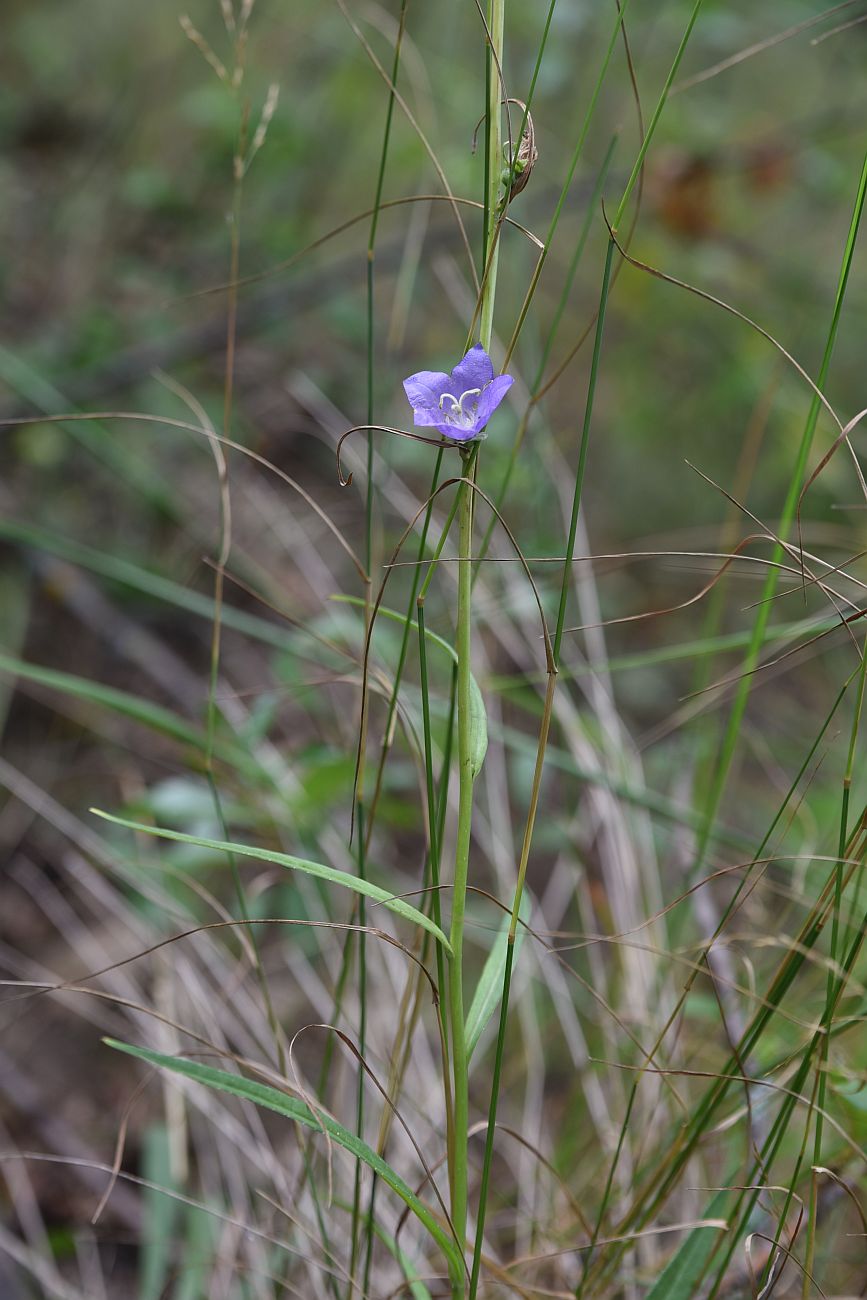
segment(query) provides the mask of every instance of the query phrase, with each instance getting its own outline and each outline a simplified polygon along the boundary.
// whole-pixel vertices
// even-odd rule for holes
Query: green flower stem
[[[504,36],[505,0],[488,0],[487,20],[491,43],[488,53],[489,69],[488,84],[486,168],[486,217],[487,225],[486,250],[490,249],[489,258],[490,262],[482,292],[480,331],[480,340],[486,351],[490,352],[499,254],[499,242],[495,237],[499,216],[500,177],[503,147],[501,109],[502,90],[497,69],[502,67]]]
[[[461,487],[458,507],[459,527],[459,552],[457,643],[457,690],[459,805],[452,898],[450,940],[452,947],[449,984],[449,1015],[453,1070],[453,1115],[454,1143],[452,1177],[452,1220],[457,1239],[463,1246],[466,1236],[468,1185],[468,1060],[466,1047],[463,987],[463,939],[475,777],[472,762],[471,735],[471,678],[472,578],[471,557],[474,495],[469,483],[473,481],[478,450],[475,446],[465,454],[465,482]],[[452,1278],[453,1296],[463,1297],[465,1278]]]
[[[451,1214],[456,1237],[463,1250],[466,1239],[468,1199],[468,1137],[469,1115],[468,1073],[463,990],[463,939],[475,777],[472,743],[471,707],[472,547],[475,477],[478,458],[478,443],[462,449],[465,482],[461,487],[457,505],[459,517],[457,651],[457,693],[459,805],[452,898],[451,931],[452,954],[450,959],[448,1012],[453,1072],[453,1142],[450,1154]],[[487,26],[490,42],[487,54],[487,116],[486,129],[484,279],[480,308],[480,343],[490,353],[499,256],[498,241],[500,170],[502,144],[500,71],[503,59],[505,0],[487,0]],[[466,1275],[451,1276],[452,1296],[459,1300],[466,1294]]]
[[[538,741],[536,762],[528,812],[523,839],[509,927],[492,1085],[489,1103],[486,1138],[470,1283],[469,1300],[475,1300],[479,1281],[487,1203],[504,1049],[516,936],[538,804],[548,737],[553,709],[556,675],[548,644],[549,659],[547,687],[542,721]]]

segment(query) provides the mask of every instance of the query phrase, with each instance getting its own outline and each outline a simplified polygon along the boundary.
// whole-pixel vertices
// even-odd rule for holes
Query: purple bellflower
[[[511,376],[503,374],[495,378],[491,359],[481,344],[476,344],[450,373],[426,371],[417,372],[404,381],[404,390],[413,409],[415,426],[433,427],[446,437],[457,442],[469,442],[482,436],[486,425],[514,382]]]

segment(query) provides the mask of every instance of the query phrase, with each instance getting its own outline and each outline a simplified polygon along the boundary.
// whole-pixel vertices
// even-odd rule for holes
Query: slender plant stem
[[[428,495],[429,503],[420,533],[416,564],[413,570],[411,589],[398,658],[390,694],[382,744],[367,820],[368,846],[381,791],[386,762],[390,748],[400,688],[403,677],[411,632],[411,610],[416,601],[421,577],[421,565],[424,559],[433,508],[433,498],[438,484],[443,454],[441,449],[437,454]]]
[[[830,945],[830,963],[827,975],[826,1000],[822,1023],[825,1032],[822,1039],[816,1078],[816,1107],[813,1154],[813,1170],[822,1165],[822,1149],[830,1041],[833,1014],[840,931],[845,853],[848,836],[848,816],[857,742],[861,719],[867,679],[867,646],[862,651],[856,702],[842,789],[838,846],[838,861],[835,868],[834,883],[834,901]],[[814,1171],[811,1181],[808,1217],[803,1296],[809,1295],[809,1279],[814,1267],[818,1208],[818,1176]]]
[[[754,672],[767,627],[779,578],[778,564],[784,555],[784,545],[791,531],[821,406],[817,392],[813,397],[803,432],[777,531],[779,541],[772,554],[749,647],[743,665],[738,687],[720,749],[720,756],[705,806],[703,826],[699,837],[692,875],[694,879],[702,869],[712,826],[722,799],[752,685]],[[817,388],[823,392],[826,383],[851,267],[855,244],[867,193],[867,154],[865,154],[839,275],[833,311],[817,381]]]
[[[454,1149],[452,1175],[452,1220],[458,1241],[463,1245],[466,1237],[468,1198],[468,1062],[466,1046],[463,987],[463,939],[475,777],[472,748],[471,694],[472,571],[470,562],[472,543],[474,493],[467,482],[461,485],[458,509],[459,535],[458,615],[456,639],[459,797],[450,936],[449,1017],[453,1072],[453,1099]],[[471,482],[475,470],[477,447],[465,454],[465,478]],[[464,1295],[464,1279],[452,1279],[453,1295]]]
[[[440,843],[441,839],[433,770],[432,738],[424,604],[424,598],[419,598],[417,605],[418,631],[425,767],[431,895],[431,913],[437,925],[441,927],[440,870]],[[437,1008],[443,1054],[442,1073],[447,1134],[447,1150],[452,1152],[454,1143],[448,1024],[445,1005],[440,997]],[[435,944],[438,989],[446,989],[445,964],[441,944]]]
[[[548,680],[542,722],[539,734],[535,767],[529,807],[524,832],[508,933],[499,1021],[489,1108],[470,1285],[470,1300],[475,1300],[479,1281],[485,1221],[496,1124],[516,937],[538,804],[548,737],[553,710],[556,674],[549,644],[546,637],[546,648],[548,652]]]
[[[469,1090],[463,990],[463,938],[475,779],[471,709],[472,569],[474,494],[472,489],[478,466],[478,442],[462,450],[465,480],[459,493],[458,602],[456,649],[459,791],[450,937],[452,948],[449,975],[449,1029],[453,1074],[453,1146],[450,1163],[452,1225],[463,1251],[466,1238],[468,1203],[468,1154]],[[494,70],[503,68],[505,0],[488,0],[486,26],[491,40],[486,50],[487,110],[486,114],[484,279],[480,307],[480,341],[487,352],[491,347],[499,254],[497,235],[499,223],[500,160],[502,155],[501,84]],[[451,1277],[453,1298],[465,1296],[466,1279],[463,1273]]]
[[[374,271],[376,239],[391,130],[405,21],[407,0],[402,0],[392,68],[367,251],[367,425],[374,423],[375,326],[375,294]],[[360,928],[358,934],[358,959],[360,1008],[358,1048],[363,1059],[366,1049],[367,1005],[366,1000],[366,903],[363,895],[359,895],[357,905]],[[366,727],[367,702],[362,700],[362,738],[357,786],[358,868],[359,878],[366,879],[366,836],[363,797],[366,738],[364,734]],[[375,493],[373,442],[372,433],[368,430],[366,454],[365,565],[368,575],[372,572],[374,499]],[[359,1249],[358,1231],[359,1227],[362,1166],[358,1161],[355,1172],[352,1217],[352,1233],[348,1295],[352,1295],[354,1288],[353,1278]],[[364,1072],[359,1065],[357,1078],[356,1129],[359,1138],[363,1140],[364,1118]],[[373,1242],[373,1205],[376,1184],[374,1178],[366,1224],[367,1239],[366,1254],[369,1264]],[[370,617],[370,582],[366,586],[366,633]]]
[[[609,239],[604,267],[593,352],[580,443],[578,465],[576,474],[565,559],[563,567],[553,649],[554,663],[559,666],[565,621],[568,593],[572,584],[574,551],[585,474],[594,400],[598,375],[614,249],[614,241]]]
[[[502,509],[520,453],[530,418],[566,304],[570,296],[576,272],[585,248],[617,141],[617,136],[613,136],[596,178],[577,243],[566,275],[531,387],[531,395],[521,419],[495,500],[498,512]],[[498,518],[492,514],[479,547],[476,574],[487,553]],[[507,354],[512,352],[522,320],[518,321]],[[545,244],[547,250],[557,224],[553,219]],[[564,201],[568,191],[565,186],[561,196]],[[562,204],[558,204],[557,221]]]
[[[501,108],[501,89],[495,66],[503,67],[505,0],[489,0],[487,18],[493,50],[488,49],[487,68],[488,98],[486,144],[486,221],[487,225],[486,256],[490,261],[482,291],[480,334],[482,344],[489,352],[491,343],[499,257],[499,242],[495,234],[499,221],[500,176],[503,146]]]

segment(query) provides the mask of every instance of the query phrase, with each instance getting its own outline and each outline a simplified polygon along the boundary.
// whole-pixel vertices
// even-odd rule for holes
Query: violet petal
[[[424,408],[438,410],[440,398],[443,393],[450,390],[451,378],[446,372],[420,371],[404,380],[404,389],[411,406],[417,411]]]
[[[481,344],[476,344],[464,357],[453,370],[449,378],[454,387],[454,395],[458,398],[465,392],[474,388],[483,389],[492,381],[494,374],[491,359]]]
[[[484,389],[479,398],[473,428],[477,432],[484,428],[497,408],[503,400],[514,381],[512,376],[504,374],[498,376]]]

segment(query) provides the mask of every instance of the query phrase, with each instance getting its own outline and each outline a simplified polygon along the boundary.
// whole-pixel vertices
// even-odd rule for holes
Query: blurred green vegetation
[[[363,549],[364,490],[338,486],[333,443],[366,412],[366,217],[329,239],[327,235],[372,206],[388,89],[335,2],[257,0],[240,96],[232,93],[181,29],[177,6],[90,0],[5,0],[0,58],[0,410],[6,421],[0,496],[0,711],[5,756],[78,815],[96,802],[200,836],[223,839],[204,773],[207,686],[220,501],[212,451],[203,437],[158,421],[223,421],[234,156],[242,130],[252,139],[273,83],[280,99],[243,183],[232,436],[291,475],[330,514],[358,553]],[[596,562],[601,618],[615,620],[600,641],[574,636],[563,677],[575,683],[582,740],[604,752],[611,737],[580,691],[593,666],[610,689],[644,769],[612,761],[604,779],[625,808],[651,811],[662,905],[682,888],[682,827],[696,829],[703,762],[719,743],[719,711],[687,696],[738,668],[766,570],[738,562],[712,601],[673,611],[710,580],[720,561],[746,534],[775,529],[810,403],[809,386],[747,325],[696,296],[622,265],[611,295],[582,519]],[[631,248],[637,258],[730,303],[776,337],[812,377],[819,368],[865,144],[867,23],[835,35],[833,16],[702,80],[720,60],[817,16],[815,3],[707,2],[648,160]],[[362,615],[329,597],[363,592],[352,566],[308,503],[242,468],[236,485],[222,660],[237,711],[220,706],[215,750],[231,829],[290,837],[298,854],[347,829],[357,738],[353,676],[362,644]],[[431,159],[400,107],[395,114],[383,199],[440,196],[382,211],[375,253],[375,413],[384,424],[409,427],[401,379],[418,368],[451,368],[462,352],[474,298],[465,255]],[[546,267],[511,364],[519,400],[493,423],[482,454],[486,489],[501,483],[528,385],[541,357],[602,158],[618,137],[605,195],[615,208],[692,4],[632,2],[628,25],[640,108],[619,44]],[[841,630],[757,680],[714,845],[745,857],[764,832],[856,657],[848,632]],[[471,141],[485,102],[478,12],[466,0],[410,0],[399,88],[458,196],[480,200],[484,160]],[[532,107],[540,161],[509,215],[544,238],[615,15],[615,6],[559,0]],[[504,512],[528,557],[563,555],[560,490],[570,498],[590,363],[587,343],[532,414]],[[480,684],[498,700],[490,734],[512,761],[501,782],[518,815],[526,811],[543,653],[527,634],[529,598],[507,564],[487,567],[480,617],[507,610],[511,635],[488,646]],[[797,924],[808,874],[797,853],[834,854],[850,712],[835,722],[781,844],[792,854],[752,913],[738,978],[750,983],[756,937]],[[572,831],[579,789],[599,778],[565,742],[553,738],[549,794],[530,882],[540,893],[564,843],[582,864],[597,920],[616,928],[594,838]],[[803,510],[803,543],[832,565],[848,561],[847,596],[863,581],[864,505],[851,457],[840,450],[811,489]],[[381,566],[429,482],[433,450],[383,435],[374,550]],[[389,763],[374,846],[383,866],[411,890],[421,834],[415,766]],[[861,238],[842,315],[827,395],[844,420],[863,408],[867,267]],[[587,1111],[575,1102],[568,1058],[551,1046],[551,1098],[563,1128],[553,1162],[587,1189],[598,1179]],[[607,233],[598,213],[545,370],[551,376],[594,320]],[[162,874],[138,846],[168,898],[195,911],[207,890],[232,907],[224,864],[185,845]],[[503,232],[495,333],[500,356],[511,335],[539,251],[517,228]],[[505,75],[510,94],[526,98],[546,5],[510,6]],[[718,1065],[727,1050],[717,1003],[703,984],[686,1007],[685,1052]],[[834,1097],[856,1142],[867,1142],[863,1046],[841,1049]],[[325,895],[308,885],[254,878],[250,913],[317,917]],[[399,5],[347,2],[375,56],[390,67]],[[772,623],[835,615],[835,601],[786,574]],[[191,0],[188,19],[227,68],[233,58],[217,0]],[[92,1098],[86,1119],[109,1146],[123,1088],[110,1077]],[[9,841],[55,872],[55,840],[21,825],[8,804]],[[143,1295],[159,1295],[167,1263],[155,1249],[138,1259]],[[375,642],[377,665],[395,664],[402,627],[383,618]],[[433,584],[428,626],[449,636],[451,586]],[[790,1051],[792,1024],[779,1020],[760,1053],[765,1068]],[[161,1119],[139,1133],[144,1163],[166,1166]],[[32,918],[3,936],[33,955],[50,927]],[[798,1012],[803,1023],[822,1014],[826,976],[817,968]],[[421,707],[413,672],[395,746],[405,746]],[[48,1199],[55,1257],[69,1250],[61,1221],[83,1216]],[[435,723],[445,729],[449,664],[436,659]],[[554,1006],[537,997],[538,1032],[547,1047],[560,1029]],[[581,992],[590,1051],[604,1058],[609,1042]],[[482,899],[473,914],[479,970],[493,925]],[[549,610],[556,605],[557,567],[531,563]],[[162,905],[124,883],[139,915],[157,925]],[[385,605],[403,609],[409,578],[397,569]],[[475,259],[480,258],[481,214],[462,210]],[[835,430],[823,415],[810,467],[831,447]],[[87,421],[14,423],[74,411],[102,413]],[[573,965],[592,984],[596,954],[578,954]],[[858,764],[851,807],[862,809],[867,783]],[[305,931],[295,949],[315,961],[316,943]],[[52,682],[16,660],[77,679]],[[119,1256],[118,1296],[135,1270]],[[619,971],[611,986],[628,1005],[628,978]],[[189,1234],[208,1244],[208,1230],[193,1216]],[[801,1133],[794,1132],[783,1155],[794,1162]],[[114,410],[158,419],[110,419]],[[569,619],[591,622],[592,603]]]

